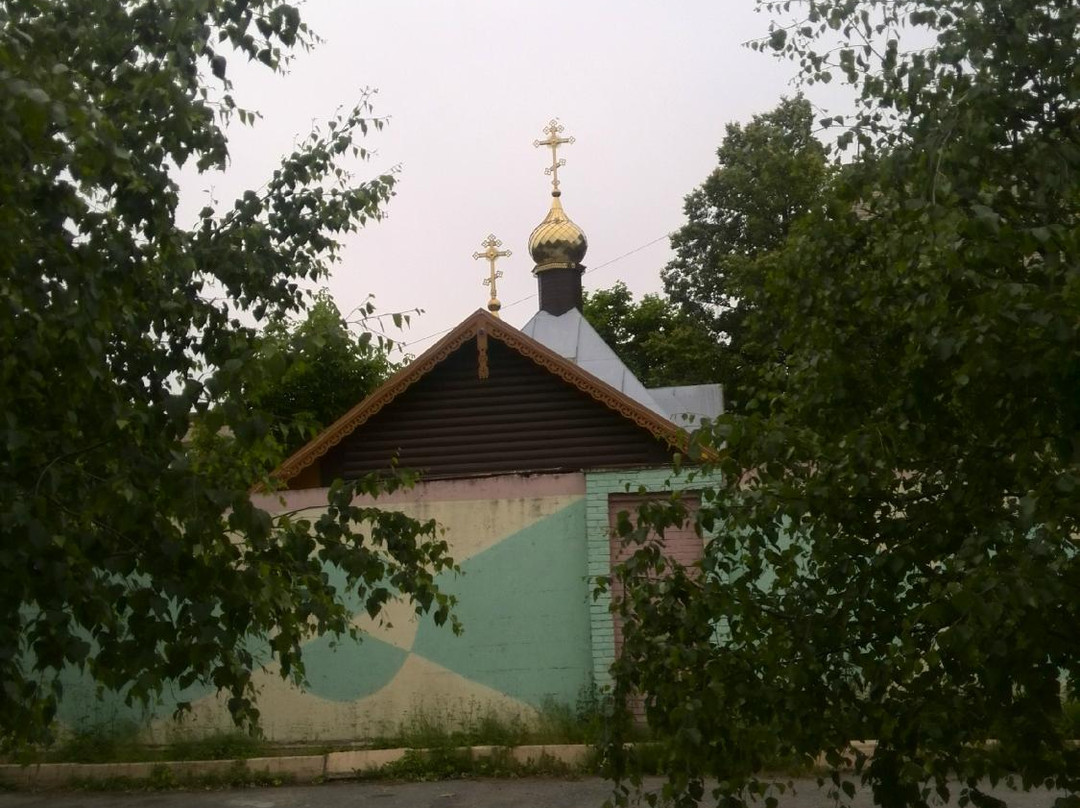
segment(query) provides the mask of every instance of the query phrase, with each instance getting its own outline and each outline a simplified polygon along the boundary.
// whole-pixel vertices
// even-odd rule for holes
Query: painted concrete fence
[[[257,674],[263,729],[268,739],[285,742],[351,740],[395,732],[403,722],[418,714],[451,727],[487,713],[530,719],[547,701],[573,705],[585,687],[606,684],[615,646],[609,599],[592,600],[592,577],[610,570],[609,495],[645,489],[662,491],[671,470],[653,469],[645,471],[499,476],[429,482],[378,500],[378,505],[401,510],[421,520],[435,519],[445,530],[451,554],[464,574],[441,576],[440,587],[458,597],[457,613],[465,628],[461,636],[413,614],[407,604],[393,603],[373,622],[356,602],[354,623],[368,634],[362,643],[316,638],[303,648],[310,685],[303,691],[282,681],[272,666]],[[178,735],[199,735],[232,728],[222,700],[211,692],[193,690],[172,693],[148,713],[133,712],[114,697],[98,699],[90,682],[69,676],[59,719],[72,728],[130,720],[146,728],[148,740],[163,742]],[[326,503],[326,489],[309,489],[260,498],[259,504],[272,512],[305,508],[313,518]],[[194,710],[179,726],[170,718],[177,701],[190,700]]]

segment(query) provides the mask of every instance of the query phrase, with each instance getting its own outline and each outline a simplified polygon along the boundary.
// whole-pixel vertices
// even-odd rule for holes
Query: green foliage
[[[703,364],[717,369],[711,381],[724,381],[730,405],[741,409],[749,379],[761,358],[754,353],[755,345],[745,337],[745,319],[749,311],[748,292],[735,286],[760,286],[762,277],[756,261],[783,243],[792,225],[817,203],[828,175],[825,147],[814,137],[815,125],[811,104],[803,97],[784,99],[774,110],[754,117],[749,125],[727,124],[725,137],[717,151],[719,163],[703,184],[686,196],[684,210],[688,221],[671,237],[676,256],[661,273],[668,295],[695,324],[700,323],[716,345],[706,356]]]
[[[392,344],[368,331],[354,335],[327,291],[323,290],[317,295],[303,322],[291,323],[280,317],[272,320],[265,332],[260,357],[274,366],[283,358],[286,363],[283,372],[266,375],[263,387],[250,391],[248,398],[252,405],[269,415],[286,456],[362,400],[387,378],[395,368],[387,355]],[[360,312],[365,318],[374,316],[374,306],[369,299]]]
[[[762,359],[739,413],[719,418],[711,441],[725,447],[717,467],[727,484],[703,490],[699,526],[715,532],[700,569],[672,571],[656,542],[645,542],[629,566],[625,653],[615,667],[617,699],[643,692],[649,724],[664,746],[665,773],[678,804],[694,804],[705,795],[706,777],[717,777],[716,801],[760,794],[757,778],[770,755],[809,761],[825,754],[839,801],[848,802],[851,776],[865,780],[882,806],[922,806],[937,795],[990,806],[983,789],[1013,771],[1020,786],[1080,790],[1080,758],[1061,704],[1080,679],[1080,202],[1080,93],[1074,57],[1080,45],[1080,8],[1073,1],[823,0],[810,4],[768,4],[806,10],[808,16],[760,44],[785,50],[817,81],[833,70],[855,84],[863,101],[846,140],[860,143],[860,154],[833,179],[823,199],[753,271],[731,276],[738,297],[749,305],[743,339]],[[878,740],[873,758],[857,757],[853,776],[840,773],[840,756],[852,741]],[[644,514],[658,528],[682,518],[676,503]],[[612,746],[617,776],[632,771],[615,736]],[[930,46],[907,52],[897,44],[911,30]]]
[[[319,282],[337,255],[341,237],[379,214],[396,178],[353,179],[346,160],[367,157],[353,140],[383,122],[371,117],[367,98],[305,139],[258,191],[247,191],[228,208],[205,207],[192,229],[177,225],[177,168],[193,163],[200,171],[223,170],[228,161],[227,121],[254,122],[254,113],[238,108],[231,94],[227,60],[247,58],[279,70],[291,49],[313,41],[294,6],[275,0],[114,0],[12,0],[0,10],[0,490],[0,747],[46,738],[61,694],[57,673],[68,666],[83,670],[103,688],[122,692],[129,702],[152,702],[167,682],[222,690],[237,721],[257,720],[250,673],[264,662],[276,662],[283,676],[303,679],[302,643],[315,633],[351,631],[351,614],[323,570],[336,565],[372,614],[394,593],[446,621],[451,602],[435,588],[433,574],[452,565],[434,525],[353,505],[354,494],[378,495],[387,488],[375,479],[334,486],[325,514],[312,521],[293,514],[274,519],[251,502],[249,490],[276,449],[266,443],[271,421],[245,399],[274,369],[258,359],[261,342],[255,326],[299,310],[304,283]],[[227,451],[190,452],[183,442],[195,421]]]
[[[584,295],[583,314],[603,339],[646,387],[715,383],[720,381],[719,346],[715,338],[700,320],[681,312],[670,301],[659,295],[647,294],[637,303],[624,283],[620,281],[609,288]]]
[[[498,748],[477,753],[468,748],[437,747],[429,749],[408,749],[402,758],[375,769],[355,772],[358,780],[379,780],[386,779],[421,782],[483,777],[521,777],[552,776],[565,777],[580,773],[572,767],[548,755],[541,755],[538,760],[525,763],[518,762],[507,748]]]

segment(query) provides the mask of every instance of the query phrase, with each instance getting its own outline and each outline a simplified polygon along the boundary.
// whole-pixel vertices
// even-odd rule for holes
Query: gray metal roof
[[[556,316],[544,311],[538,311],[520,330],[554,352],[576,364],[584,370],[615,388],[649,409],[667,418],[667,414],[649,394],[645,387],[624,364],[577,309],[573,308],[563,314]]]
[[[577,309],[572,309],[558,316],[542,311],[537,312],[520,330],[559,355],[573,362],[592,375],[619,390],[640,404],[683,427],[692,429],[702,416],[712,418],[721,413],[724,406],[721,385],[701,385],[647,389],[625,365]]]

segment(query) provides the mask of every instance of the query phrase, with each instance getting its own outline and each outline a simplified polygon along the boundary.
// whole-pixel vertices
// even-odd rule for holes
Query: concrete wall
[[[505,715],[530,716],[548,699],[572,705],[597,669],[590,642],[597,629],[586,571],[595,568],[586,536],[586,482],[583,474],[503,476],[422,483],[416,489],[380,499],[378,504],[441,523],[462,576],[444,575],[439,585],[459,598],[457,613],[466,629],[461,637],[413,615],[404,604],[394,604],[375,622],[358,608],[355,623],[368,633],[362,644],[318,638],[304,646],[309,685],[305,692],[285,684],[271,667],[257,674],[264,731],[269,739],[280,741],[345,740],[392,732],[413,713],[449,723],[494,710]],[[203,733],[232,727],[220,698],[208,692],[172,693],[149,715],[132,711],[115,698],[97,699],[89,682],[74,675],[68,677],[60,719],[71,727],[130,720],[149,726],[152,738],[161,741],[178,732]],[[314,517],[325,503],[326,489],[311,489],[264,498],[260,504],[273,512],[309,507]],[[193,713],[179,729],[169,717],[176,701],[192,700]]]

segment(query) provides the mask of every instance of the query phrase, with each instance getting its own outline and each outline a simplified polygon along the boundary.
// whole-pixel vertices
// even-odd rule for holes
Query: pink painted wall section
[[[374,499],[364,498],[367,502],[389,505],[411,504],[428,501],[503,500],[585,494],[585,476],[579,473],[562,474],[507,475],[421,482],[413,489],[400,491]],[[256,506],[271,512],[301,508],[326,506],[328,488],[315,488],[254,495],[252,499]]]
[[[688,568],[703,558],[704,545],[702,537],[697,534],[692,520],[694,515],[700,508],[700,498],[696,495],[687,495],[683,500],[691,516],[684,525],[669,527],[663,535],[663,555]],[[623,541],[618,535],[617,529],[619,512],[626,511],[633,523],[637,525],[636,512],[645,501],[665,498],[665,494],[646,495],[610,494],[608,498],[610,538],[610,564],[612,569],[632,556],[640,548],[637,544]],[[620,655],[622,644],[622,617],[616,612],[612,612],[614,632],[614,649],[616,658]],[[623,583],[613,576],[611,594],[613,599],[621,599],[624,593]],[[656,534],[650,531],[650,537],[655,538]]]

